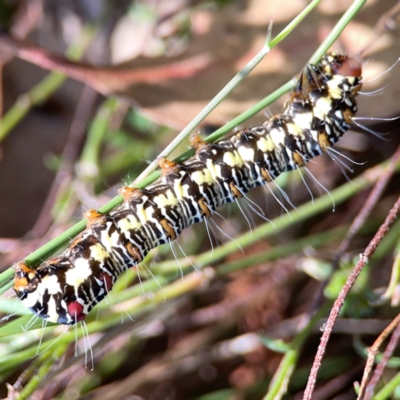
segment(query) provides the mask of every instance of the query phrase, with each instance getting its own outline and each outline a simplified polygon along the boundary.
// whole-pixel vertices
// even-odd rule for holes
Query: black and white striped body
[[[125,202],[104,216],[94,211],[87,213],[88,226],[70,245],[62,255],[49,260],[35,270],[22,263],[17,265],[14,286],[16,293],[35,314],[49,321],[65,324],[72,324],[85,318],[92,308],[106,296],[121,273],[127,269],[140,263],[151,249],[176,239],[184,229],[207,218],[219,207],[237,200],[254,187],[263,185],[278,177],[283,172],[293,170],[302,166],[309,160],[326,151],[327,147],[333,145],[349,128],[349,124],[356,110],[355,96],[360,88],[361,70],[359,63],[354,60],[331,53],[326,55],[317,66],[307,66],[296,89],[280,114],[272,117],[262,124],[239,132],[229,138],[213,144],[207,143],[195,136],[190,140],[197,153],[181,165],[161,159],[162,176],[144,190],[125,188],[121,190]]]

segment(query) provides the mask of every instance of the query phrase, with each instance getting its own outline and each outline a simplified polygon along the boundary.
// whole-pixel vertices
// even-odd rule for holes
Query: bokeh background
[[[173,0],[169,1],[97,0],[4,0],[0,2],[0,24],[22,44],[17,57],[3,46],[1,53],[1,111],[5,117],[10,110],[26,109],[26,113],[17,113],[12,128],[5,130],[4,119],[0,124],[0,266],[3,271],[80,220],[83,211],[103,205],[115,195],[117,187],[134,179],[205,105],[262,47],[269,23],[273,20],[273,34],[280,32],[309,2],[302,0]],[[92,335],[94,370],[84,362],[86,343],[80,338],[78,356],[74,355],[74,344],[67,347],[64,354],[56,356],[32,395],[34,399],[68,398],[185,399],[262,399],[282,358],[283,340],[290,342],[298,333],[303,320],[316,300],[341,238],[365,200],[367,192],[359,192],[333,212],[317,215],[246,249],[246,255],[263,252],[332,230],[319,250],[304,243],[301,251],[285,256],[285,249],[278,260],[261,262],[225,276],[215,276],[210,266],[208,279],[196,283],[193,290],[167,300],[154,309],[143,309],[130,320],[124,311],[131,303],[112,310],[121,313],[120,325],[106,326]],[[360,348],[366,348],[395,315],[395,307],[373,303],[389,282],[393,259],[391,245],[362,280],[336,327],[318,387],[318,399],[354,399],[353,381],[360,380],[365,362]],[[369,1],[350,23],[332,48],[363,60],[364,90],[373,94],[359,96],[359,117],[399,117],[400,65],[385,73],[400,56],[397,1]],[[320,4],[206,119],[198,130],[206,135],[258,102],[298,73],[352,2],[324,0]],[[355,172],[346,171],[350,180],[392,156],[399,142],[399,121],[365,120],[366,125],[386,135],[381,139],[357,127],[341,140],[338,149],[358,164],[345,160]],[[385,217],[399,190],[398,174],[391,182],[360,235],[343,257],[343,272],[330,281],[331,292],[324,295],[334,298],[353,262]],[[15,396],[35,375],[41,362],[21,355],[20,368],[3,368],[1,396]],[[319,339],[318,323],[305,344],[285,398],[300,398]],[[214,247],[250,230],[246,219],[234,206],[223,210],[224,219],[216,221],[225,234],[214,228]],[[347,182],[340,164],[327,157],[320,157],[308,167],[325,188],[331,190]],[[150,299],[158,284],[167,289],[161,268],[153,276],[146,270],[128,279],[126,285],[138,288],[139,299]],[[186,232],[180,243],[186,254],[197,256],[211,249],[206,227],[199,225]],[[310,194],[298,174],[289,174],[278,182],[286,189],[292,205],[282,200],[290,210],[310,201]],[[33,87],[61,69],[68,77],[51,91],[30,107]],[[251,195],[271,219],[286,213],[269,192],[260,190]],[[149,263],[150,269],[167,260],[178,283],[181,275],[169,247],[156,250]],[[248,127],[278,113],[287,97],[283,97],[246,123]],[[61,58],[49,66],[40,57],[40,48],[60,56],[71,54],[80,61],[69,65]],[[324,193],[311,179],[307,183],[316,198]],[[235,262],[245,256],[237,249],[224,262]],[[27,345],[35,348],[41,335],[35,331]],[[248,217],[252,229],[263,221],[255,215]],[[48,337],[58,337],[63,330],[51,330]],[[187,142],[174,152],[176,156],[187,149]],[[35,61],[27,50],[36,48]],[[24,354],[22,344],[14,354]],[[6,388],[6,381],[14,385],[14,389]],[[143,280],[151,285],[142,289]],[[387,380],[395,373],[388,370]]]

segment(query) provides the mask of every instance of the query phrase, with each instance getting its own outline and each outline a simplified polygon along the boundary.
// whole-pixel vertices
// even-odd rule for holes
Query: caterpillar
[[[17,295],[36,316],[55,323],[70,325],[83,320],[96,304],[100,302],[112,288],[117,278],[123,271],[140,263],[150,250],[160,245],[175,240],[185,228],[209,218],[217,208],[241,198],[252,188],[266,184],[279,176],[282,172],[296,169],[302,166],[309,160],[327,151],[328,147],[333,146],[349,128],[357,108],[355,98],[361,87],[361,63],[355,59],[334,53],[327,53],[317,65],[307,65],[300,76],[297,85],[285,105],[281,114],[275,115],[263,123],[233,134],[230,138],[214,143],[208,143],[195,134],[190,139],[196,154],[181,164],[160,158],[161,177],[144,190],[124,186],[120,191],[124,202],[107,214],[101,214],[93,210],[86,211],[87,227],[78,237],[74,239],[63,253],[46,261],[35,270],[21,261],[15,266],[14,289]]]

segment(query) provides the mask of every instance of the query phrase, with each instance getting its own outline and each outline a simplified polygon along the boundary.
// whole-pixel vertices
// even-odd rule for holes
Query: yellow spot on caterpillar
[[[288,132],[294,136],[300,137],[303,141],[305,138],[303,131],[300,127],[293,123],[289,123],[288,122],[287,127]]]
[[[129,215],[125,218],[117,221],[117,225],[120,229],[122,233],[132,230],[136,230],[141,228],[142,225],[138,219],[132,214],[130,215]]]
[[[177,205],[179,202],[177,198],[170,188],[164,193],[154,197],[153,200],[159,208],[164,208],[170,206],[172,207]]]
[[[267,152],[272,152],[275,148],[275,144],[270,135],[265,136],[267,137],[260,137],[260,138],[257,142],[257,148],[264,153]]]
[[[322,133],[318,135],[318,142],[320,146],[323,151],[326,151],[327,148],[331,146],[328,135],[326,133]]]
[[[204,169],[200,171],[196,171],[192,173],[191,173],[190,177],[194,183],[195,182],[197,186],[201,186],[205,184],[212,184],[214,181],[211,176],[210,171],[206,168],[204,168]]]
[[[211,175],[213,179],[213,181],[217,180],[218,176],[219,178],[218,172],[214,163],[212,159],[207,159],[206,164],[207,167],[210,172]]]
[[[291,153],[293,154],[293,159],[295,163],[299,166],[303,166],[305,164],[304,161],[303,157],[301,157],[301,155],[296,152]]]
[[[239,167],[243,166],[243,161],[241,157],[239,155],[237,151],[233,151],[235,152],[228,152],[224,153],[223,160],[224,163],[233,168],[235,167]]]

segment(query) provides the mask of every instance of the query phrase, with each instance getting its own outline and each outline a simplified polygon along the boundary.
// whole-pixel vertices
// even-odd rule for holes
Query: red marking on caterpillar
[[[67,305],[68,313],[70,316],[74,318],[76,322],[77,322],[81,321],[85,319],[86,315],[84,312],[84,307],[79,303],[75,301],[76,302],[72,302]]]
[[[351,58],[347,58],[343,61],[345,62],[337,63],[332,63],[331,66],[333,72],[337,75],[351,76],[354,77],[361,76],[362,70],[362,66],[361,61]]]

